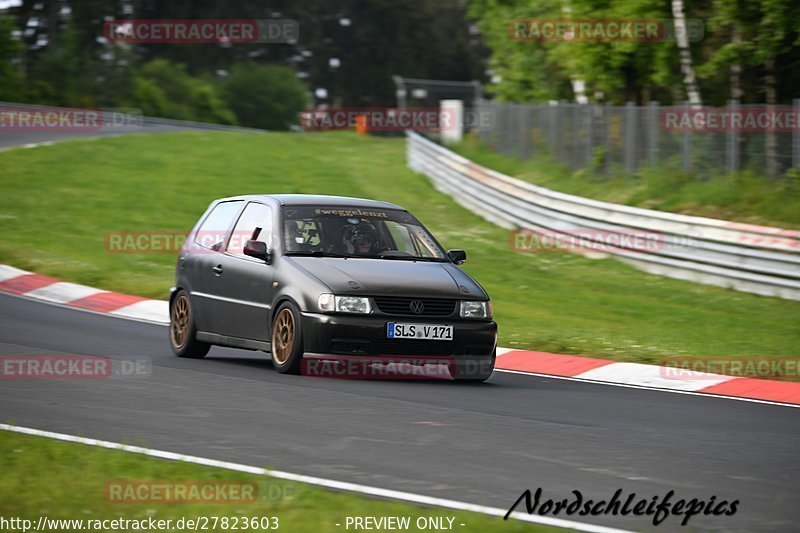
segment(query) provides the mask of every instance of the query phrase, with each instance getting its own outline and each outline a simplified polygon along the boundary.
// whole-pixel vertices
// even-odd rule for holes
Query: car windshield
[[[283,225],[285,254],[298,255],[396,260],[447,261],[447,256],[433,236],[410,214],[404,211],[377,208],[306,206],[285,206],[283,210]]]

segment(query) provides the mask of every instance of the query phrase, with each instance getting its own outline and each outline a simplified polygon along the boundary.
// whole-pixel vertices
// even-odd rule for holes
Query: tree
[[[792,68],[800,59],[800,4],[791,0],[761,0],[745,2],[734,0],[714,0],[714,15],[711,20],[712,27],[719,35],[728,36],[729,41],[711,54],[708,61],[701,69],[702,76],[707,79],[728,73],[730,81],[730,97],[734,98],[750,94],[752,101],[762,101],[771,107],[800,94],[796,84],[792,82]],[[777,176],[780,172],[777,150],[777,135],[768,129],[765,133],[765,145],[767,174]],[[747,78],[755,78],[753,85],[742,90]]]
[[[672,13],[674,17],[675,35],[676,42],[680,53],[680,64],[688,100],[693,107],[698,107],[702,105],[702,101],[689,45],[688,34],[688,29],[684,9],[684,4],[683,0],[672,0]]]
[[[20,75],[14,62],[23,48],[22,44],[12,34],[14,27],[12,20],[9,18],[0,14],[0,101],[5,101],[18,102],[24,100],[24,85],[22,77]]]

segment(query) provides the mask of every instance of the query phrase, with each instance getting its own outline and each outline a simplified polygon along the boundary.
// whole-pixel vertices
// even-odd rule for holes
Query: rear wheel
[[[274,368],[281,373],[294,374],[299,373],[303,353],[300,314],[296,307],[290,302],[285,302],[279,306],[275,316],[272,327],[271,348],[272,360]]]
[[[170,308],[170,319],[169,330],[170,344],[174,353],[179,357],[190,358],[203,358],[208,352],[211,346],[207,343],[201,342],[196,339],[196,330],[190,301],[188,295],[185,291],[180,290],[172,301]]]

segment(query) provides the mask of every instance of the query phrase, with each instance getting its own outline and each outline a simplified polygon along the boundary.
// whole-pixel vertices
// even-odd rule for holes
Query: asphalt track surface
[[[267,354],[214,347],[205,360],[181,360],[171,355],[164,326],[110,317],[0,294],[0,356],[75,354],[104,356],[121,361],[145,361],[151,370],[142,375],[95,380],[4,379],[0,381],[0,422],[148,447],[501,508],[509,508],[524,490],[542,487],[545,498],[565,499],[576,489],[589,499],[609,499],[617,488],[647,499],[674,490],[677,498],[741,500],[734,517],[694,516],[686,529],[672,516],[655,529],[647,517],[558,517],[634,530],[677,531],[796,531],[800,518],[800,409],[497,372],[486,385],[467,385],[439,382],[328,379],[280,375],[273,370]],[[74,133],[59,134],[0,137],[0,146],[58,140]]]
[[[71,130],[44,130],[36,131],[12,130],[0,131],[0,151],[19,146],[47,142],[56,142],[76,138],[85,138],[104,137],[128,134],[143,133],[156,133],[186,130],[186,128],[169,125],[145,125],[141,126],[130,126],[115,128],[83,131]]]
[[[502,373],[482,385],[424,382],[332,379],[281,375],[274,371],[266,354],[214,347],[205,360],[179,360],[169,351],[166,327],[50,305],[0,294],[0,355],[98,354],[117,360],[147,360],[151,370],[143,375],[95,380],[4,379],[0,388],[0,422],[138,445],[223,460],[486,505],[508,508],[526,488],[542,487],[545,497],[564,498],[577,489],[587,498],[608,499],[617,488],[648,498],[674,490],[679,498],[740,499],[740,509],[734,517],[694,516],[689,524],[696,530],[743,531],[794,531],[800,518],[798,506],[800,411],[792,408]],[[575,520],[639,530],[651,529],[647,518],[600,516]],[[656,529],[662,531],[681,530],[677,519],[669,518]]]

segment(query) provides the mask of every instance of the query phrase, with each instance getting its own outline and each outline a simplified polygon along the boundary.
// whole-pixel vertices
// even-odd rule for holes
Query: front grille
[[[402,297],[387,297],[374,297],[377,308],[383,313],[390,315],[409,316],[439,316],[437,317],[449,316],[454,313],[457,301],[450,299],[424,298]],[[421,305],[423,310],[420,312],[415,312],[414,307]]]
[[[377,355],[433,356],[438,355],[452,355],[458,351],[457,345],[450,341],[435,341],[413,340],[390,339],[388,340],[379,340],[371,342],[371,350]]]

